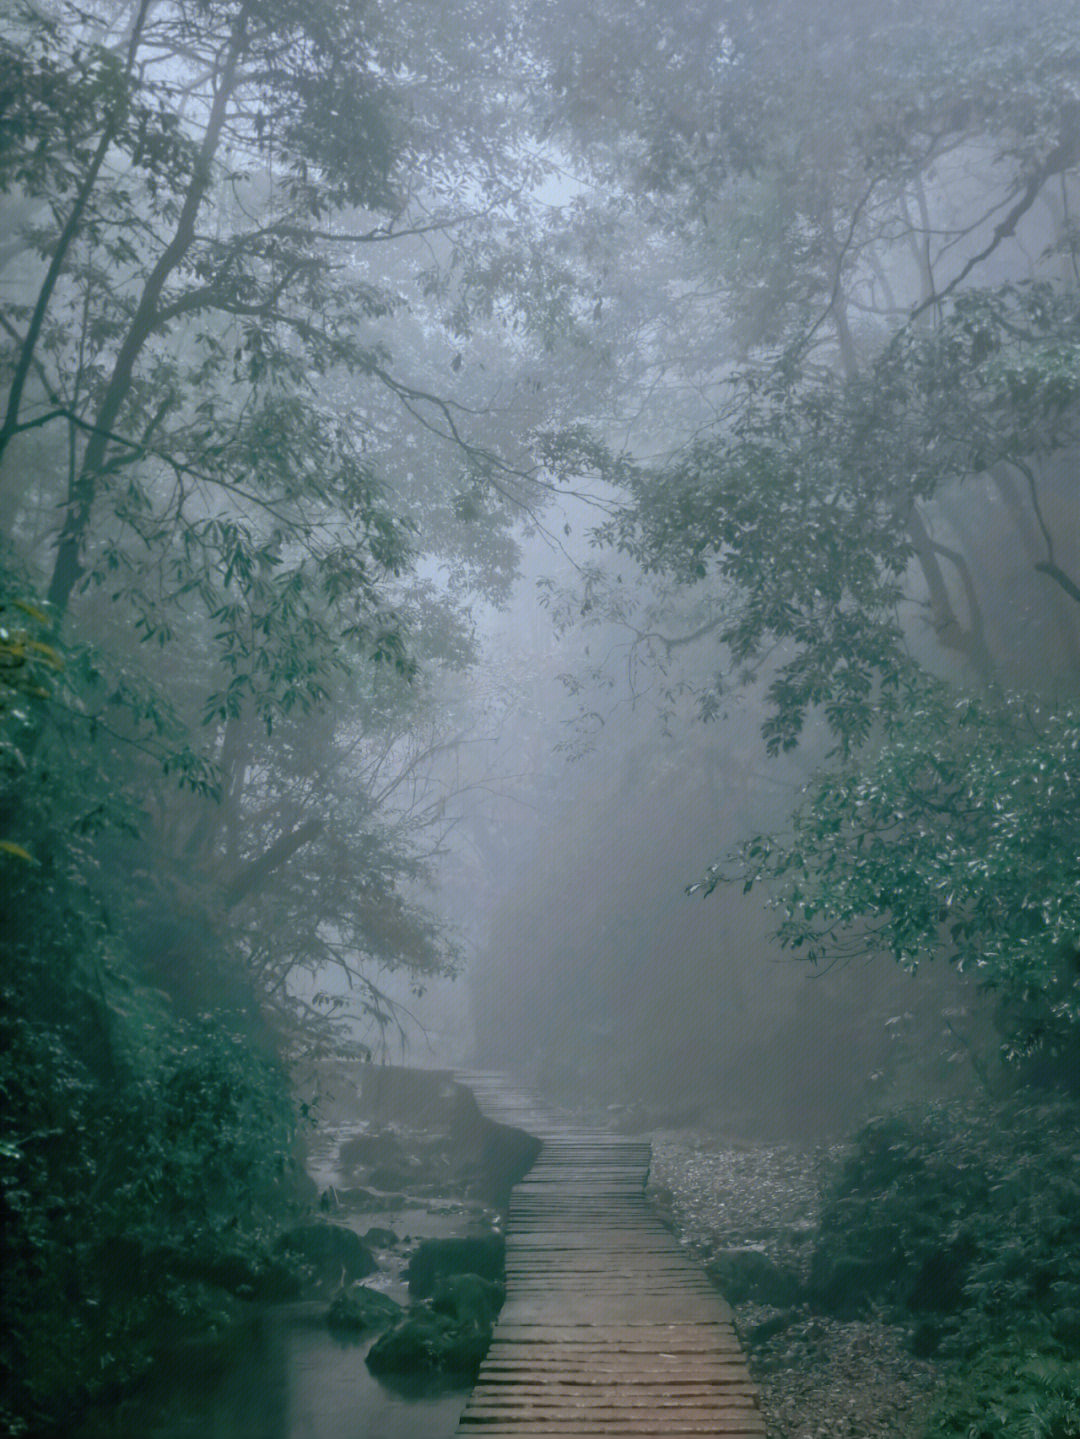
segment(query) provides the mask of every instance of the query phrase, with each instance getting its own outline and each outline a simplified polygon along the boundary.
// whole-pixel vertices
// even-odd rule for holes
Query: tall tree
[[[512,527],[558,478],[531,441],[560,420],[560,402],[524,382],[536,352],[474,319],[470,334],[439,323],[465,255],[521,216],[523,190],[542,169],[523,143],[527,116],[512,8],[481,0],[454,14],[417,5],[181,0],[177,3],[19,9],[2,26],[0,190],[11,241],[0,252],[5,288],[0,484],[5,494],[0,692],[0,883],[4,885],[0,1088],[18,1125],[0,1150],[6,1264],[3,1423],[34,1427],[143,1366],[157,1325],[202,1312],[185,1256],[258,1287],[274,1203],[287,1196],[293,1126],[284,1058],[334,1032],[344,985],[329,995],[328,966],[353,982],[358,1016],[387,1021],[379,967],[426,976],[454,967],[454,943],[422,902],[451,815],[426,785],[457,732],[431,714],[437,673],[467,664],[473,648],[468,599],[504,595],[516,562]],[[158,1255],[154,1295],[141,1282]]]
[[[1080,51],[1068,6],[916,6],[777,4],[673,7],[659,20],[644,6],[606,6],[566,31],[554,121],[583,156],[591,152],[644,214],[682,244],[692,296],[715,321],[712,412],[620,475],[627,503],[597,535],[657,579],[643,617],[627,613],[626,586],[597,579],[581,610],[623,623],[634,653],[668,669],[685,657],[706,718],[720,713],[723,688],[749,679],[763,698],[765,743],[774,754],[806,742],[848,768],[811,791],[793,843],[763,840],[711,874],[777,882],[787,917],[780,935],[821,956],[868,943],[913,962],[901,932],[920,933],[919,958],[942,953],[981,969],[1006,997],[1001,1018],[1013,1053],[1076,1021],[1076,990],[1061,951],[1071,922],[1016,916],[1005,943],[986,946],[988,913],[977,885],[953,894],[955,933],[932,927],[934,871],[955,875],[960,854],[976,876],[987,834],[960,826],[912,875],[903,870],[904,843],[916,846],[929,807],[965,809],[976,766],[1000,784],[1002,810],[1013,813],[1003,734],[1030,765],[1056,774],[1080,670],[1076,537],[1068,465],[1076,445],[1076,208],[1080,121],[1074,98]],[[1045,864],[1035,873],[1011,850],[1035,905],[1054,905],[1075,839],[1066,823],[1043,829]],[[889,846],[872,846],[882,818],[858,782],[879,752],[894,825]],[[927,713],[937,713],[952,746],[950,762],[931,745]],[[965,696],[954,713],[937,694],[938,674]],[[878,882],[860,888],[869,849],[874,848]],[[963,721],[970,692],[985,723]],[[671,83],[653,83],[660,55]]]

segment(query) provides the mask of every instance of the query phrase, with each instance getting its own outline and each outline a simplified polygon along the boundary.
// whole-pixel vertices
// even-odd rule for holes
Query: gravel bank
[[[918,1439],[922,1416],[940,1394],[943,1382],[940,1368],[907,1352],[902,1331],[876,1321],[845,1322],[802,1311],[785,1311],[747,1303],[735,1306],[736,1321],[760,1388],[770,1439]],[[777,1145],[733,1148],[680,1133],[654,1133],[650,1191],[655,1203],[685,1243],[705,1260],[726,1249],[755,1249],[805,1276],[823,1178],[838,1149]]]

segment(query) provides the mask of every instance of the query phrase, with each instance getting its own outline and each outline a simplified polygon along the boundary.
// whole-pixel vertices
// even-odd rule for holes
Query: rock
[[[746,1336],[747,1347],[751,1349],[760,1348],[791,1327],[798,1317],[798,1312],[787,1311],[771,1317],[753,1326]]]
[[[437,1281],[431,1303],[432,1312],[446,1315],[460,1324],[491,1330],[505,1299],[505,1287],[500,1283],[469,1272],[440,1277]]]
[[[350,1281],[361,1279],[377,1271],[378,1266],[371,1252],[353,1231],[343,1226],[327,1222],[300,1226],[283,1235],[278,1242],[278,1249],[295,1257],[311,1267],[320,1281],[344,1279]]]
[[[284,1301],[296,1298],[300,1292],[300,1285],[295,1274],[285,1265],[268,1260],[254,1265],[244,1256],[218,1256],[201,1264],[196,1260],[192,1273],[206,1282],[218,1285],[237,1297],[268,1302]]]
[[[327,1310],[326,1321],[331,1328],[348,1332],[364,1333],[374,1329],[385,1328],[399,1322],[403,1315],[403,1307],[382,1293],[357,1284],[337,1294]]]
[[[828,1312],[839,1318],[854,1319],[864,1312],[871,1298],[879,1293],[890,1278],[892,1266],[885,1266],[876,1260],[853,1255],[835,1254],[824,1256],[819,1252],[814,1257],[811,1272],[811,1291],[815,1302]]]
[[[797,1276],[776,1263],[760,1250],[747,1248],[723,1251],[714,1255],[707,1265],[707,1270],[729,1303],[738,1304],[750,1301],[770,1307],[787,1308],[799,1302],[801,1295],[801,1285]]]
[[[410,1260],[405,1272],[411,1294],[421,1299],[433,1294],[438,1280],[446,1275],[466,1273],[501,1282],[504,1276],[505,1264],[505,1239],[500,1234],[471,1238],[431,1239],[422,1241]]]
[[[290,1266],[268,1255],[238,1254],[212,1248],[163,1246],[145,1249],[138,1241],[119,1235],[101,1245],[97,1252],[96,1266],[107,1277],[110,1288],[118,1292],[127,1292],[133,1289],[160,1286],[170,1279],[194,1282],[220,1289],[239,1299],[256,1299],[269,1302],[295,1299],[300,1291],[299,1281]]]
[[[399,1243],[398,1236],[391,1228],[371,1227],[365,1233],[362,1238],[364,1244],[373,1249],[383,1249],[395,1247]]]
[[[394,1373],[427,1374],[439,1372],[470,1380],[474,1379],[490,1343],[491,1327],[457,1322],[448,1315],[437,1313],[425,1306],[420,1306],[391,1331],[377,1339],[366,1359],[373,1373]]]
[[[474,1098],[445,1071],[418,1070],[388,1065],[368,1065],[358,1073],[361,1111],[376,1124],[392,1123],[427,1132],[443,1130],[452,1125],[463,1107],[476,1107]]]
[[[367,1182],[375,1189],[381,1191],[394,1191],[415,1189],[417,1180],[421,1177],[418,1170],[411,1170],[399,1165],[383,1165],[370,1170],[367,1176]]]
[[[534,1136],[518,1128],[497,1123],[484,1119],[477,1166],[480,1178],[479,1190],[482,1197],[500,1209],[505,1209],[513,1187],[521,1181],[535,1162],[542,1147],[541,1141]]]
[[[403,1147],[399,1138],[391,1132],[378,1132],[373,1134],[358,1135],[345,1140],[339,1147],[339,1163],[342,1170],[347,1171],[362,1167],[401,1164],[403,1156]]]
[[[388,1194],[378,1194],[371,1190],[359,1187],[336,1191],[339,1204],[342,1208],[354,1211],[377,1211],[398,1210],[404,1208],[408,1202],[406,1196],[400,1193]]]

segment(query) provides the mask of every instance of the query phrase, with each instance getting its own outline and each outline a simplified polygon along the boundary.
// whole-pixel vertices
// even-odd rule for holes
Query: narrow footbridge
[[[456,1077],[472,1090],[488,1117],[530,1131],[544,1143],[530,1174],[513,1191],[507,1222],[507,1295],[490,1349],[456,1432],[471,1439],[554,1438],[708,1435],[728,1439],[765,1439],[766,1429],[726,1304],[649,1209],[644,1192],[651,1155],[650,1143],[558,1120],[496,1074],[460,1073]]]

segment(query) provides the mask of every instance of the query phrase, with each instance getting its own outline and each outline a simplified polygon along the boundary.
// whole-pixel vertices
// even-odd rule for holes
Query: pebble
[[[904,1332],[875,1318],[850,1323],[807,1313],[748,1355],[771,1439],[913,1439],[921,1431],[921,1418],[941,1395],[943,1376],[932,1361],[914,1358],[906,1349]],[[842,1152],[842,1146],[732,1145],[691,1135],[654,1133],[650,1193],[681,1239],[704,1259],[722,1249],[757,1247],[804,1274],[829,1168]],[[778,1312],[747,1303],[735,1309],[737,1327],[744,1334]]]

